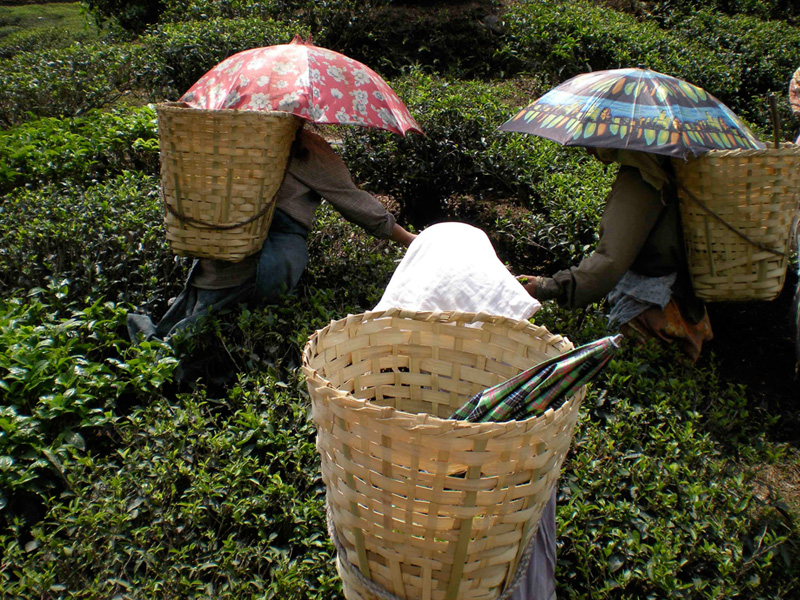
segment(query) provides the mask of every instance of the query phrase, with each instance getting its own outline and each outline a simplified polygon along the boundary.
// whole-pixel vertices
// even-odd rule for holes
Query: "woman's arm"
[[[410,245],[417,236],[417,234],[413,234],[408,231],[398,224],[396,222],[393,227],[392,232],[390,238],[393,242],[399,243],[407,247]]]

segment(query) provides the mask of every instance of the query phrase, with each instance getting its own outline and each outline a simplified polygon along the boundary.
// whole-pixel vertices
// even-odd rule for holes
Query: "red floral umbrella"
[[[383,129],[404,135],[409,131],[423,133],[403,103],[380,76],[364,64],[336,52],[307,43],[296,35],[291,43],[247,50],[228,57],[200,78],[180,99],[193,107],[207,110],[222,109],[259,110],[288,112],[317,123],[358,125]]]

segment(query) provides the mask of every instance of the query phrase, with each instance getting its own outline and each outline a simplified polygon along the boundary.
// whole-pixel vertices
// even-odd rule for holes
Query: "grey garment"
[[[183,290],[157,325],[146,315],[127,314],[127,324],[131,341],[136,343],[141,335],[146,340],[165,339],[192,325],[212,311],[219,311],[244,303],[257,305],[276,301],[281,294],[295,288],[309,261],[306,243],[309,231],[301,225],[277,209],[270,232],[258,254],[253,276],[239,285],[218,289],[204,289],[194,284],[201,261],[195,259]]]
[[[175,300],[160,321],[156,325],[149,316],[129,313],[127,317],[127,327],[130,338],[133,343],[137,343],[141,336],[146,342],[155,339],[167,339],[182,330],[197,323],[199,319],[208,315],[212,310],[219,311],[246,301],[253,295],[254,282],[231,289],[207,290],[198,288],[190,284],[193,275],[194,265],[183,290]]]
[[[295,156],[290,158],[283,181],[276,195],[276,207],[310,230],[313,226],[315,213],[322,199],[326,200],[347,220],[359,226],[375,237],[385,239],[390,237],[395,224],[395,218],[375,197],[355,185],[347,167],[341,158],[324,138],[305,130],[301,130],[297,133],[300,150],[307,150],[303,158]]]
[[[663,311],[672,296],[672,288],[677,278],[677,273],[672,273],[659,277],[648,277],[628,270],[607,297],[612,308],[608,317],[609,324],[617,327],[631,320],[652,306],[659,306]]]
[[[549,501],[545,506],[534,541],[534,547],[526,575],[510,596],[510,600],[555,600],[556,596],[555,574],[556,556],[556,489],[554,488]]]

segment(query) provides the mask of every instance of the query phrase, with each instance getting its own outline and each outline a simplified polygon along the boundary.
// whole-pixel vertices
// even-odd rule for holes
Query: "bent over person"
[[[558,272],[549,277],[526,277],[525,289],[541,302],[554,299],[567,308],[582,308],[607,297],[611,307],[609,321],[628,337],[643,339],[655,338],[674,344],[694,363],[698,359],[704,342],[711,340],[713,336],[704,303],[694,295],[689,274],[683,238],[675,180],[668,157],[642,152],[592,147],[589,152],[605,163],[619,162],[620,168],[607,199],[600,225],[598,245],[592,254],[575,266]]]
[[[164,339],[194,323],[212,310],[218,310],[241,303],[262,304],[273,302],[296,286],[308,263],[307,238],[313,226],[316,210],[323,198],[349,221],[361,227],[376,238],[390,239],[407,247],[416,236],[397,224],[393,215],[373,196],[355,185],[343,160],[321,136],[301,128],[297,133],[283,181],[276,195],[276,206],[269,232],[261,250],[237,263],[208,259],[194,259],[184,288],[158,323],[143,315],[129,314],[127,320],[129,333],[134,343],[141,337],[147,340],[155,338]]]

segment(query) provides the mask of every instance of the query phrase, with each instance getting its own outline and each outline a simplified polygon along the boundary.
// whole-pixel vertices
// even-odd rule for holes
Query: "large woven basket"
[[[524,421],[482,423],[448,420],[449,415],[473,395],[573,346],[568,340],[528,322],[483,314],[452,312],[416,312],[392,309],[349,316],[313,333],[304,351],[303,366],[311,398],[322,472],[327,491],[330,533],[338,552],[337,563],[347,600],[493,600],[507,596],[525,570],[542,511],[557,481],[585,393],[584,388],[558,408]]]
[[[800,146],[785,143],[780,149],[712,151],[687,161],[673,160],[679,187],[681,216],[691,277],[696,295],[706,301],[729,301],[772,300],[780,294],[784,283],[789,257],[791,227],[798,210],[800,195]]]
[[[265,240],[275,207],[274,197],[281,183],[298,122],[296,117],[288,113],[228,110],[203,110],[190,108],[181,103],[164,103],[157,105],[161,159],[161,183],[165,209],[167,236],[173,250],[178,255],[218,259],[236,262],[259,250]]]

